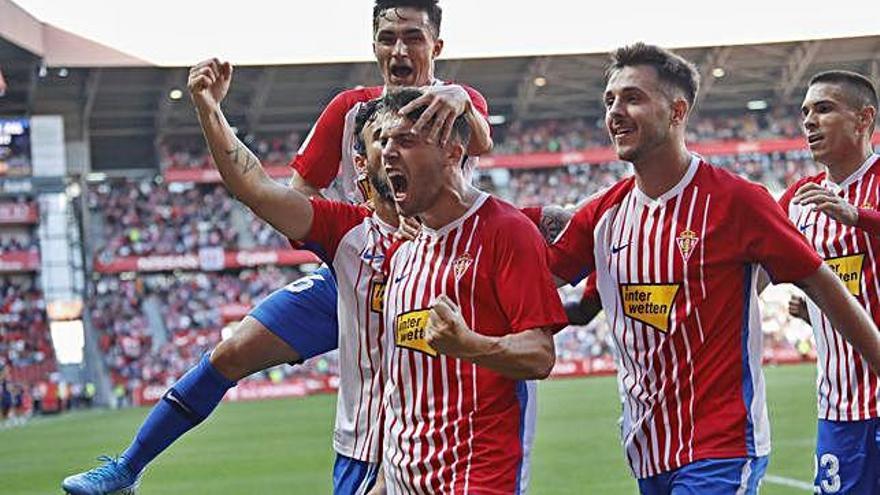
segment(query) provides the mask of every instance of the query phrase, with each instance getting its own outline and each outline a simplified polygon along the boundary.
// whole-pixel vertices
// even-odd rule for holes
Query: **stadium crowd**
[[[507,155],[546,152],[569,152],[611,145],[602,119],[595,120],[578,118],[574,119],[555,119],[531,121],[517,121],[510,124],[493,127],[494,144],[493,155]],[[747,112],[749,113],[699,116],[690,123],[688,137],[689,142],[772,139],[801,137],[800,120],[794,116],[786,116],[779,112]],[[209,153],[200,137],[195,137],[188,141],[166,141],[160,148],[160,168],[179,168],[200,169],[213,167]],[[286,165],[299,147],[301,135],[296,132],[286,136],[258,139],[248,136],[243,140],[260,159],[264,165]]]
[[[31,231],[23,231],[14,233],[4,232],[0,232],[0,255],[13,252],[37,252],[39,247],[39,241],[37,236]]]
[[[110,370],[113,385],[123,387],[127,394],[142,386],[168,386],[197,361],[203,353],[213,348],[220,340],[225,327],[231,322],[243,317],[245,311],[271,292],[302,276],[297,268],[266,267],[258,270],[243,270],[236,273],[208,272],[156,274],[131,277],[103,276],[95,283],[96,297],[92,298],[90,309],[92,323],[100,336],[100,349]],[[335,355],[294,367],[283,367],[260,374],[252,379],[276,379],[292,376],[308,376],[312,374],[334,374],[336,369]],[[161,322],[150,322],[147,304],[155,304],[156,314],[161,316]]]

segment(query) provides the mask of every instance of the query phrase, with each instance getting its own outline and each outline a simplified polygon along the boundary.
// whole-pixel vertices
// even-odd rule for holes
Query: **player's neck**
[[[455,173],[443,187],[434,204],[421,215],[425,226],[434,230],[438,230],[460,218],[474,205],[480,195],[480,191],[466,182],[460,173]]]
[[[675,141],[667,145],[658,147],[646,156],[633,162],[637,187],[648,197],[656,199],[679,183],[687,172],[692,158],[684,143]]]
[[[827,172],[828,179],[837,184],[842,183],[860,168],[864,162],[874,153],[869,144],[859,148],[853,148],[851,152],[833,160],[829,160],[829,163],[825,164]]]
[[[383,222],[393,227],[398,227],[399,223],[399,217],[396,209],[394,205],[380,199],[376,198],[374,200],[374,211],[378,218]]]

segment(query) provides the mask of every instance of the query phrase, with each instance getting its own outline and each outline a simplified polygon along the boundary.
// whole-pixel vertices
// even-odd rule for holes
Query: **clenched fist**
[[[228,62],[221,62],[217,57],[200,62],[190,69],[187,86],[194,104],[200,111],[217,107],[225,97],[229,89],[233,71],[232,65]]]
[[[480,336],[468,327],[462,316],[458,307],[445,295],[440,295],[436,300],[430,312],[425,332],[426,342],[434,349],[440,353],[454,358],[471,358],[479,354]]]

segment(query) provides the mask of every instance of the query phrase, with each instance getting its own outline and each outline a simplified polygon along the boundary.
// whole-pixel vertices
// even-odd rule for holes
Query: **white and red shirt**
[[[790,187],[779,201],[790,219],[866,310],[876,324],[880,325],[880,282],[877,278],[880,252],[880,238],[856,227],[845,225],[818,211],[790,202],[798,189],[809,182],[818,184],[834,192],[856,207],[874,210],[880,205],[880,155],[871,155],[860,168],[839,185],[827,180],[825,172],[802,179]],[[860,355],[832,326],[830,322],[814,303],[808,299],[808,308],[816,342],[818,374],[817,381],[819,419],[836,421],[855,421],[878,417],[878,396],[880,392],[880,381]]]
[[[339,330],[339,384],[333,448],[340,454],[355,459],[374,463],[378,462],[381,443],[378,428],[384,377],[381,372],[382,367],[384,323],[382,316],[382,303],[384,292],[384,281],[382,270],[386,251],[391,244],[396,228],[383,222],[370,209],[341,202],[312,199],[314,215],[311,230],[303,241],[303,246],[313,251],[333,268],[336,279],[338,293],[337,312]]]
[[[814,273],[822,263],[764,188],[708,164],[695,156],[680,183],[654,200],[637,189],[634,178],[624,179],[579,210],[550,252],[551,269],[557,275],[575,283],[595,270],[596,283],[617,350],[619,387],[623,404],[623,441],[628,462],[637,479],[673,470],[700,459],[766,456],[771,448],[761,361],[762,339],[756,289],[756,265],[761,264],[775,281],[796,281]]]
[[[365,170],[359,170],[354,161],[356,137],[354,133],[356,116],[363,103],[381,97],[385,91],[381,85],[343,91],[335,96],[321,114],[290,164],[310,185],[321,189],[326,198],[362,205],[367,199],[366,178]],[[472,104],[484,117],[488,117],[488,107],[485,98],[477,91],[465,85],[460,85],[471,97]],[[478,157],[468,157],[465,167],[472,170],[478,163]],[[453,84],[435,80],[434,84]]]
[[[396,245],[390,259],[385,302],[386,370],[383,465],[389,494],[433,493],[502,494],[520,493],[519,476],[523,452],[526,382],[512,380],[469,362],[437,354],[425,341],[424,330],[434,299],[443,293],[457,305],[470,328],[486,335],[501,336],[535,328],[560,329],[568,322],[546,264],[546,244],[533,223],[510,205],[483,193],[478,200],[461,218],[436,231],[424,226],[416,239]]]
[[[363,209],[349,209],[326,202],[316,202],[316,218],[312,226],[311,248],[320,250],[319,256],[332,266],[337,276],[339,325],[340,379],[334,446],[338,453],[362,461],[377,462],[377,439],[367,436],[369,431],[375,431],[380,413],[375,401],[382,393],[375,393],[382,381],[377,372],[381,358],[381,345],[375,345],[382,329],[378,311],[364,312],[364,299],[369,299],[372,307],[381,302],[381,292],[371,271],[376,261],[381,268],[385,247],[376,236],[384,236],[385,226]],[[382,96],[383,86],[346,90],[336,95],[321,114],[290,164],[309,184],[322,189],[326,197],[351,204],[363,204],[366,199],[366,171],[358,170],[354,161],[356,137],[354,133],[356,115],[363,103]],[[461,85],[469,94],[476,109],[487,117],[488,111],[485,99],[477,90]],[[328,218],[326,222],[317,220],[320,213]],[[468,160],[473,167],[477,162],[477,156]],[[376,256],[374,261],[365,257]]]

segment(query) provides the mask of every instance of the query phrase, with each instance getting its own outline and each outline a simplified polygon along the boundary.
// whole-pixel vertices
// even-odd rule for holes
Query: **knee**
[[[245,348],[245,342],[240,338],[234,337],[221,341],[213,350],[210,356],[211,365],[226,378],[232,381],[237,381],[251,374],[248,366]]]

